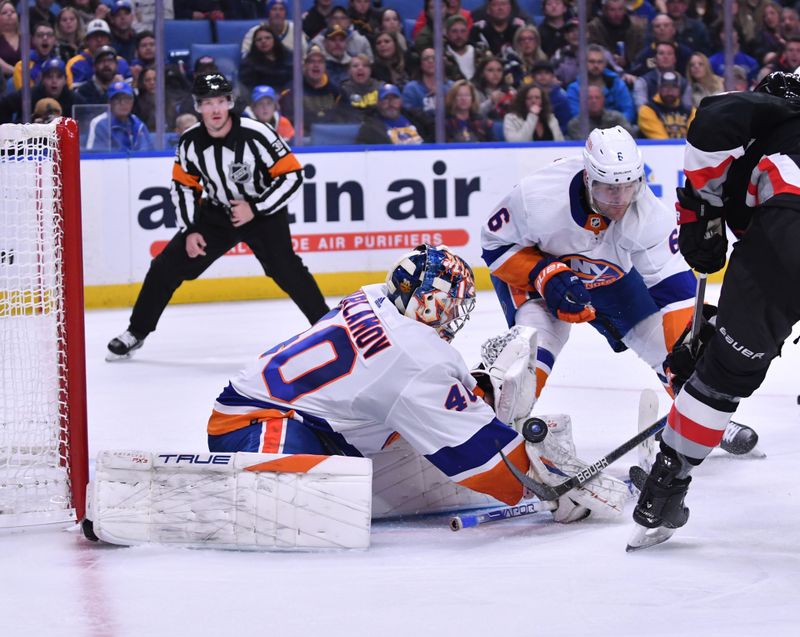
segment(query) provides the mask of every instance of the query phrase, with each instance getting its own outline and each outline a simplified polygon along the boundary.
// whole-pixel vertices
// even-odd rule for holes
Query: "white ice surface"
[[[788,343],[757,395],[742,404],[737,418],[758,428],[767,460],[738,459],[715,452],[697,472],[687,501],[693,511],[688,525],[662,546],[636,554],[623,552],[631,530],[630,503],[623,519],[610,523],[587,521],[565,527],[553,524],[548,513],[451,533],[445,516],[374,525],[372,547],[364,552],[281,554],[189,550],[161,547],[122,548],[92,544],[73,531],[25,533],[0,536],[0,634],[4,636],[158,637],[180,635],[352,636],[530,635],[775,636],[800,634],[800,490],[796,478],[800,455],[800,347]],[[289,301],[258,302],[168,307],[157,330],[131,361],[111,364],[103,361],[106,342],[126,327],[129,310],[87,313],[87,348],[90,454],[106,448],[196,451],[205,450],[205,425],[212,402],[231,374],[264,348],[300,330],[304,318]],[[571,412],[580,455],[591,462],[634,434],[639,389],[659,386],[652,372],[629,353],[614,355],[591,328],[577,326],[538,406],[541,412]],[[477,359],[481,341],[504,328],[497,303],[490,293],[481,293],[475,315],[454,343],[469,362]],[[622,478],[634,454],[613,465],[611,472]],[[661,392],[661,412],[668,408],[667,396]]]

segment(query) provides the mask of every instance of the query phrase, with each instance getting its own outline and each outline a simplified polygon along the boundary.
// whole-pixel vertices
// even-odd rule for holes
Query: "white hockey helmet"
[[[620,126],[606,129],[594,129],[587,138],[583,153],[587,190],[590,205],[597,212],[613,219],[621,218],[629,205],[644,189],[644,165],[640,150],[632,136]]]

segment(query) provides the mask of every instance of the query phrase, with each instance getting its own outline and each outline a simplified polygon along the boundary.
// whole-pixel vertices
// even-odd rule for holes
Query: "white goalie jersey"
[[[386,299],[384,285],[366,286],[343,300],[337,308],[305,332],[269,350],[236,376],[217,399],[209,425],[209,435],[220,435],[248,425],[256,411],[267,410],[299,420],[335,444],[343,454],[370,456],[389,446],[398,434],[454,482],[509,503],[516,503],[522,498],[522,487],[505,466],[497,450],[501,449],[524,472],[528,467],[523,438],[510,427],[496,419],[493,410],[473,393],[475,382],[457,351],[439,337],[434,329],[398,313],[397,309]]]

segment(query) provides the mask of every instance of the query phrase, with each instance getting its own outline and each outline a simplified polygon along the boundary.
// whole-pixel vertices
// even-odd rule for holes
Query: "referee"
[[[195,77],[192,93],[202,121],[189,129],[181,136],[173,169],[173,199],[180,214],[181,230],[152,262],[132,312],[128,329],[109,342],[107,360],[128,358],[156,328],[159,319],[174,293],[184,281],[197,278],[217,259],[241,241],[249,246],[265,271],[292,299],[312,325],[329,310],[314,279],[292,246],[286,205],[302,184],[302,167],[289,148],[270,126],[232,114],[232,85],[220,73],[208,73]]]

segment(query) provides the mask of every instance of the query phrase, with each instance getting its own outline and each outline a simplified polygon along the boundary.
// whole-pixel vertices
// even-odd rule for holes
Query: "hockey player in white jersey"
[[[488,367],[477,375],[487,381],[482,390],[450,342],[467,320],[476,300],[472,268],[443,246],[421,245],[400,259],[382,284],[365,286],[349,296],[307,330],[267,350],[230,382],[217,398],[208,425],[209,453],[106,451],[99,453],[94,478],[87,491],[87,517],[83,524],[86,537],[124,545],[151,543],[257,550],[302,550],[310,548],[365,548],[369,545],[370,519],[494,504],[496,500],[515,505],[525,496],[523,487],[504,461],[500,451],[515,468],[537,481],[560,481],[588,466],[576,457],[569,424],[563,416],[545,417],[548,432],[540,442],[528,442],[492,410],[519,427],[531,410],[536,331],[520,327],[487,359]],[[559,522],[573,522],[588,515],[610,517],[620,514],[630,494],[626,484],[602,473],[587,484],[543,506]]]
[[[368,285],[342,300],[340,304],[308,330],[268,350],[232,380],[216,400],[208,426],[209,449],[213,452],[245,451],[267,453],[338,454],[378,458],[383,450],[391,449],[398,437],[454,483],[509,504],[516,504],[523,496],[523,488],[503,462],[499,449],[523,472],[546,471],[541,462],[558,464],[564,472],[577,469],[569,432],[554,421],[546,452],[524,440],[511,426],[498,420],[457,351],[448,344],[464,324],[475,303],[473,272],[468,264],[445,248],[422,245],[403,257],[389,273],[385,284]],[[617,514],[628,495],[622,482],[604,476],[563,499],[554,514],[557,521],[569,522],[587,515],[590,510]]]
[[[482,256],[489,267],[493,284],[509,325],[531,326],[537,330],[536,397],[540,394],[558,356],[567,341],[572,323],[587,322],[604,336],[615,353],[630,349],[652,368],[671,395],[669,372],[664,360],[690,321],[697,279],[678,252],[676,216],[646,186],[642,156],[632,136],[619,126],[608,129],[595,129],[589,135],[582,156],[560,159],[524,178],[494,209],[482,229]]]

